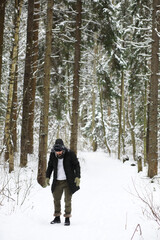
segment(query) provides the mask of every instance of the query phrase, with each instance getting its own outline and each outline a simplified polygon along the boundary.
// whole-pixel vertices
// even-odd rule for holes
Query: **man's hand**
[[[80,178],[76,177],[74,182],[75,182],[77,187],[79,187],[80,183]]]
[[[45,187],[50,186],[50,180],[51,179],[47,178],[45,180]]]

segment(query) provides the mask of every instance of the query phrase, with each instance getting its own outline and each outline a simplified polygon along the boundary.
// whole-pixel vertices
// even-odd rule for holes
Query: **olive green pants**
[[[71,217],[71,203],[72,195],[69,188],[66,180],[57,180],[55,189],[53,193],[54,201],[54,207],[55,213],[54,211],[54,216],[60,216],[61,214],[61,202],[62,194],[64,193],[65,210],[64,218],[65,217]]]

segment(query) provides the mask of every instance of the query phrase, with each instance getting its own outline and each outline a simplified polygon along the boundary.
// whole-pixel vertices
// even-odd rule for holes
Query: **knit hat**
[[[57,139],[55,142],[54,147],[53,145],[54,151],[61,151],[65,150],[65,147],[62,139]]]

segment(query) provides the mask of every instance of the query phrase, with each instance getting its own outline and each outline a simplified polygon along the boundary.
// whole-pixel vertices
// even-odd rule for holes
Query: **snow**
[[[75,240],[86,240],[89,238],[93,240],[152,240],[156,240],[160,239],[160,233],[159,226],[153,218],[148,216],[150,213],[148,208],[137,196],[136,190],[142,196],[150,201],[150,200],[156,204],[160,203],[160,188],[158,182],[158,177],[153,184],[149,179],[145,177],[145,171],[138,174],[136,166],[132,167],[130,161],[124,163],[112,157],[108,157],[106,153],[100,151],[95,153],[91,152],[79,152],[78,155],[81,166],[81,189],[73,195],[71,226],[64,226],[64,216],[61,217],[62,223],[55,225],[51,225],[50,222],[53,218],[53,201],[50,187],[42,188],[36,183],[36,161],[29,162],[29,167],[21,171],[22,179],[28,178],[32,180],[32,185],[24,202],[21,206],[17,202],[12,212],[13,205],[12,200],[4,201],[1,207],[0,218],[0,240],[29,240],[36,239],[41,240],[53,238],[56,239]],[[64,209],[63,201],[62,206]],[[19,198],[19,203],[21,202]]]

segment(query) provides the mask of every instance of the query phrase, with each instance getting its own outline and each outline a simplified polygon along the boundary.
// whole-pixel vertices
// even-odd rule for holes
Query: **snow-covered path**
[[[64,219],[62,216],[62,224],[52,225],[48,224],[53,218],[53,202],[50,187],[43,189],[37,184],[28,201],[22,209],[19,209],[9,216],[4,215],[0,216],[0,240],[32,240],[36,239],[41,240],[49,239],[82,240],[88,240],[88,238],[95,240],[130,240],[138,224],[140,224],[142,232],[142,236],[140,236],[140,230],[136,232],[132,240],[138,240],[142,239],[147,240],[156,240],[160,239],[160,234],[157,227],[153,221],[145,219],[142,213],[139,201],[131,194],[133,190],[133,182],[139,180],[136,167],[132,167],[117,160],[109,158],[104,152],[90,153],[80,152],[79,157],[82,171],[81,186],[81,190],[73,195],[73,208],[71,222],[71,226],[67,227],[63,225]]]

